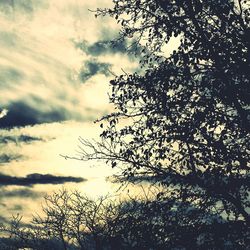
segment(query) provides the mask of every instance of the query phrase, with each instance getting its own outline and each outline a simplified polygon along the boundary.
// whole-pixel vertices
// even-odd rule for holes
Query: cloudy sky
[[[124,43],[114,48],[107,42],[117,36],[119,28],[111,18],[96,18],[88,9],[94,10],[98,7],[109,7],[112,0],[0,0],[0,212],[2,221],[10,218],[11,214],[19,213],[27,216],[37,209],[38,204],[45,193],[60,188],[64,185],[68,188],[80,190],[94,196],[104,194],[116,188],[112,184],[105,182],[105,176],[111,175],[111,170],[102,163],[66,160],[59,155],[74,155],[77,149],[78,136],[91,139],[97,137],[100,132],[98,125],[94,125],[93,121],[113,109],[108,100],[108,82],[112,78],[111,71],[118,75],[122,72],[121,68],[129,72],[135,71],[139,64],[133,57],[126,55]]]

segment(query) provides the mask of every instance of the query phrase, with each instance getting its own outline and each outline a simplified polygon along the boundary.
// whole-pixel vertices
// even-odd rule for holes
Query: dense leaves
[[[203,209],[192,206],[189,202],[176,202],[175,199],[158,200],[153,192],[150,198],[147,196],[130,198],[125,201],[115,201],[109,197],[93,200],[77,192],[70,193],[64,190],[45,198],[46,204],[44,208],[44,213],[42,217],[35,217],[32,223],[27,227],[21,223],[20,217],[15,217],[9,226],[0,227],[0,233],[3,232],[9,237],[0,238],[0,245],[1,249],[24,249],[24,248],[44,250],[50,249],[65,250],[85,249],[102,250],[111,250],[174,249],[246,249],[247,241],[245,237],[247,233],[247,226],[240,222],[235,223],[222,220],[215,213],[209,214]],[[205,216],[207,218],[206,222],[203,221]]]
[[[97,15],[113,15],[121,25],[121,38],[133,37],[137,48],[141,47],[143,74],[124,74],[111,81],[112,94],[110,99],[118,111],[100,119],[105,126],[101,136],[102,140],[94,145],[82,140],[83,144],[91,148],[92,152],[83,152],[83,159],[105,159],[111,163],[112,167],[122,167],[124,176],[129,180],[135,176],[147,176],[156,179],[171,192],[171,197],[175,197],[176,201],[187,202],[198,208],[203,209],[209,214],[215,211],[218,217],[237,227],[238,223],[249,224],[249,167],[249,144],[250,116],[249,112],[250,92],[249,86],[250,62],[250,7],[248,1],[191,0],[193,1],[177,0],[164,1],[160,0],[115,0],[113,9],[98,10]],[[179,48],[171,53],[171,57],[164,57],[164,47],[173,37],[180,42]]]

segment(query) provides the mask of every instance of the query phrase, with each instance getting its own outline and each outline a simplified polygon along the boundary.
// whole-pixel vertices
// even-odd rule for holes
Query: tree
[[[115,0],[113,9],[98,9],[96,15],[111,15],[122,25],[121,39],[133,36],[132,51],[141,51],[142,74],[124,74],[111,81],[112,91],[110,100],[116,107],[116,112],[99,119],[103,130],[100,141],[95,143],[80,139],[83,145],[82,160],[104,159],[115,168],[122,167],[122,178],[129,181],[144,179],[159,183],[165,189],[149,200],[132,200],[120,203],[95,202],[77,193],[73,194],[63,192],[47,198],[48,203],[45,207],[45,218],[38,217],[32,230],[19,228],[17,223],[9,232],[17,236],[19,247],[33,247],[43,249],[54,242],[60,242],[60,249],[99,249],[103,248],[112,249],[247,249],[249,234],[249,132],[249,78],[250,66],[249,43],[250,39],[249,16],[249,5],[246,1],[218,0]],[[180,46],[168,58],[164,58],[163,48],[173,36],[180,41]],[[140,40],[147,40],[145,47],[141,45]]]
[[[88,197],[77,192],[69,192],[65,190],[45,196],[45,203],[43,207],[43,214],[35,216],[30,224],[22,224],[21,216],[15,216],[10,224],[5,226],[0,226],[0,232],[5,232],[5,237],[0,238],[0,243],[1,249],[12,249],[27,248],[43,250],[50,249],[60,249],[64,250],[71,249],[107,249],[107,241],[109,244],[112,239],[111,234],[112,229],[114,232],[115,224],[114,222],[117,218],[122,216],[119,209],[122,205],[120,201],[114,202],[112,201],[111,197],[101,197],[96,200],[91,199]]]
[[[175,229],[170,225],[175,224],[175,211],[171,210],[167,203],[163,211],[158,201],[154,202],[154,193],[152,193],[150,198],[146,193],[144,197],[130,197],[126,200],[121,201],[112,199],[111,197],[103,197],[96,200],[93,200],[77,192],[69,192],[64,190],[45,197],[45,202],[43,210],[44,214],[34,217],[32,222],[27,225],[23,225],[20,216],[15,216],[9,226],[4,226],[0,227],[0,232],[5,232],[5,237],[0,239],[0,245],[1,249],[15,249],[19,248],[44,249],[97,249],[113,250],[122,249],[153,249],[164,249],[173,245],[173,241],[169,242],[166,236],[172,234]],[[191,209],[190,214],[195,213],[195,209]],[[180,244],[178,239],[176,239],[176,245]],[[188,245],[192,246],[194,245],[191,241]],[[184,240],[182,244],[187,242]]]
[[[249,87],[250,61],[250,7],[247,1],[219,0],[128,0],[115,0],[113,9],[97,9],[97,15],[109,15],[115,18],[121,25],[120,39],[134,37],[133,48],[141,51],[141,64],[145,73],[124,74],[111,81],[112,91],[110,101],[116,106],[116,112],[108,115],[99,120],[103,129],[100,142],[94,143],[81,139],[82,144],[91,150],[82,152],[82,159],[104,159],[114,167],[122,167],[122,176],[129,180],[142,177],[155,179],[165,187],[168,192],[159,194],[158,200],[172,200],[174,206],[180,206],[180,212],[186,202],[199,210],[202,218],[197,225],[195,216],[190,220],[189,229],[195,226],[195,230],[212,228],[229,227],[236,235],[236,248],[245,248],[247,244],[240,235],[247,238],[247,232],[243,228],[249,226],[250,219],[249,212],[249,182],[249,142],[250,118],[249,109],[250,91]],[[173,36],[180,41],[180,46],[167,59],[162,52],[163,48]],[[230,232],[226,230],[213,240],[217,243],[217,249],[225,248]],[[181,237],[181,230],[177,231],[171,238]],[[140,45],[141,40],[147,41],[145,46]],[[196,240],[202,235],[192,235]]]
[[[199,226],[204,215],[205,211],[197,208],[188,203],[176,204],[173,208],[173,200],[169,199],[163,204],[156,199],[154,191],[150,196],[146,195],[139,197],[130,197],[124,201],[114,200],[110,197],[106,197],[93,200],[77,192],[70,192],[63,190],[46,197],[42,216],[36,216],[30,224],[22,224],[21,217],[15,216],[9,226],[4,226],[0,227],[0,232],[5,232],[5,237],[0,238],[0,245],[1,249],[14,249],[27,248],[40,250],[53,249],[58,250],[91,249],[120,250],[165,249],[198,249],[204,248],[209,249],[214,249],[219,246],[223,246],[223,244],[218,245],[218,241],[214,241],[215,236],[218,238],[222,232],[226,231],[231,233],[223,240],[227,241],[227,249],[239,249],[237,242],[240,240],[244,242],[244,234],[240,234],[230,225],[216,225],[216,227],[200,227],[198,231],[196,226]],[[239,224],[237,229],[242,231],[246,229]],[[197,242],[192,240],[197,236]],[[214,218],[213,214],[210,218]]]

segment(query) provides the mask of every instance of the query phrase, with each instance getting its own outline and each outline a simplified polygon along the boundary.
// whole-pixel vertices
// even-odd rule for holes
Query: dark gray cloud
[[[14,161],[16,161],[23,158],[23,156],[14,154],[1,154],[0,157],[0,164],[3,163],[8,163]]]
[[[112,64],[105,63],[101,63],[97,61],[93,60],[94,61],[89,61],[85,62],[84,66],[83,67],[80,72],[79,77],[82,82],[86,82],[87,80],[97,74],[102,74],[106,76],[109,76],[110,74],[109,68],[111,65]]]
[[[10,103],[9,105],[4,107],[9,110],[8,111],[7,115],[0,119],[0,128],[4,128],[19,127],[28,125],[32,125],[46,123],[54,122],[63,121],[76,118],[80,119],[77,114],[75,114],[71,111],[70,111],[63,107],[52,107],[49,111],[41,109],[40,102],[41,106],[43,101],[37,101],[35,106],[30,105],[24,101],[18,101]],[[26,138],[21,138],[24,139]]]
[[[0,175],[0,186],[12,185],[25,186],[31,186],[37,184],[60,184],[68,182],[82,182],[86,180],[84,178],[68,176],[57,176],[49,174],[41,174],[33,173],[35,174],[30,174],[25,177],[15,177],[7,175],[1,174]]]
[[[0,136],[0,144],[7,144],[11,142],[18,144],[19,143],[31,143],[37,141],[44,141],[44,139],[37,137],[35,137],[27,135],[11,136],[7,135],[5,136]]]
[[[138,59],[138,56],[140,59],[141,54],[140,52],[142,48],[134,39],[124,40],[114,40],[114,38],[119,36],[116,34],[112,34],[114,35],[110,37],[106,40],[101,40],[94,43],[89,43],[85,40],[76,42],[75,40],[74,43],[75,47],[79,49],[85,53],[94,57],[97,57],[102,55],[115,54],[119,53],[124,55],[129,53],[134,56],[130,56],[129,59],[133,61],[134,60]],[[111,33],[108,30],[104,32],[103,36],[105,39],[105,34]]]
[[[2,59],[0,63],[0,109],[6,109],[10,112],[0,120],[0,128],[9,128],[71,120],[78,121],[94,120],[103,112],[101,107],[96,108],[95,98],[88,98],[87,93],[90,88],[85,88],[81,84],[98,74],[109,76],[111,67],[117,67],[117,57],[111,58],[116,53],[123,54],[126,50],[126,42],[117,43],[114,47],[109,41],[118,35],[118,30],[111,21],[95,19],[94,14],[87,12],[89,8],[94,9],[108,4],[108,0],[97,3],[89,1],[71,1],[63,0],[59,1],[37,0],[0,0],[0,53]],[[71,43],[79,37],[85,37],[89,41]],[[98,111],[90,112],[86,109],[91,105]],[[76,48],[83,50],[87,55],[82,55]],[[93,88],[97,87],[99,82],[93,82]],[[79,75],[75,75],[78,71],[81,66]],[[80,61],[86,61],[82,66]],[[93,43],[90,41],[98,41]]]
[[[98,41],[92,44],[90,44],[86,41],[83,41],[79,42],[74,42],[76,48],[80,49],[81,50],[87,54],[94,56],[98,56],[107,54],[122,53],[126,53],[127,49],[127,45],[126,42],[113,43],[109,41]]]
[[[31,190],[33,189],[27,188],[19,188],[21,189],[13,190],[6,190],[4,189],[0,190],[0,196],[3,197],[8,198],[23,197],[28,198],[37,199],[41,197],[45,196],[46,193],[42,192],[38,192]]]
[[[8,114],[1,119],[0,120],[0,127],[5,128],[17,126],[34,125],[38,123],[41,123],[43,117],[44,121],[48,121],[49,119],[47,118],[51,117],[55,122],[54,113],[46,114],[46,117],[42,116],[41,112],[38,110],[20,101],[19,102],[15,102],[11,103],[6,107],[8,110]],[[56,117],[60,116],[56,113]]]

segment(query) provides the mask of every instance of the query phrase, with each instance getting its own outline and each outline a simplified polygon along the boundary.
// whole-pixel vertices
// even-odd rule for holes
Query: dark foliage
[[[34,220],[35,227],[31,229],[19,227],[15,222],[11,228],[2,228],[14,236],[20,246],[43,250],[50,242],[59,242],[57,249],[218,249],[249,249],[249,190],[249,131],[250,127],[249,100],[250,48],[249,5],[248,1],[218,0],[115,0],[113,9],[98,10],[97,15],[112,15],[121,25],[121,40],[128,37],[133,38],[132,51],[141,50],[141,64],[143,74],[124,74],[111,81],[112,91],[110,100],[116,107],[116,112],[104,117],[100,121],[103,128],[100,142],[93,143],[81,139],[81,143],[89,149],[83,148],[82,160],[104,159],[115,168],[121,167],[123,180],[147,180],[163,186],[163,191],[147,200],[130,199],[126,202],[106,202],[104,198],[96,202],[77,193],[71,194],[64,192],[47,197],[47,203],[44,208],[45,218],[39,217]],[[169,40],[174,37],[180,42],[179,48],[166,58],[162,50]],[[147,42],[144,48],[139,42],[143,40]]]
[[[0,227],[0,232],[5,233],[5,237],[0,238],[0,245],[1,249],[13,249],[28,248],[40,250],[54,249],[58,249],[117,250],[180,249],[246,249],[247,243],[246,236],[249,236],[245,223],[224,221],[215,214],[209,214],[203,209],[198,208],[187,202],[183,202],[177,203],[174,198],[160,201],[151,193],[151,197],[131,197],[125,201],[115,201],[107,197],[100,198],[97,200],[93,200],[77,192],[71,193],[64,190],[45,198],[44,214],[40,217],[35,217],[32,223],[28,226],[21,224],[21,217],[15,217],[9,226],[4,226]],[[205,217],[210,218],[205,222],[203,221]]]
[[[135,38],[134,48],[140,49],[142,40],[147,41],[146,46],[141,49],[142,58],[141,64],[146,73],[140,75],[136,73],[121,75],[110,82],[112,89],[110,100],[116,107],[116,112],[104,117],[100,121],[103,128],[100,142],[94,143],[82,140],[82,144],[91,150],[83,153],[82,159],[105,159],[114,167],[122,167],[122,176],[128,179],[140,176],[156,179],[167,189],[166,194],[158,195],[158,200],[171,201],[178,206],[175,223],[170,222],[164,230],[173,249],[188,240],[194,242],[200,232],[208,234],[209,248],[225,249],[228,239],[234,239],[236,249],[246,248],[247,230],[243,229],[249,225],[249,187],[249,144],[250,116],[249,111],[250,91],[249,87],[250,61],[250,15],[250,7],[247,1],[219,0],[172,0],[168,1],[158,0],[115,0],[113,9],[98,10],[97,15],[111,15],[121,24],[121,39],[131,37]],[[172,37],[181,43],[179,48],[166,59],[162,50]],[[185,211],[186,203],[195,208],[196,213],[191,216]],[[164,206],[164,214],[168,214],[167,206]],[[192,249],[189,245],[185,243],[185,248]],[[182,226],[185,221],[189,222]]]

